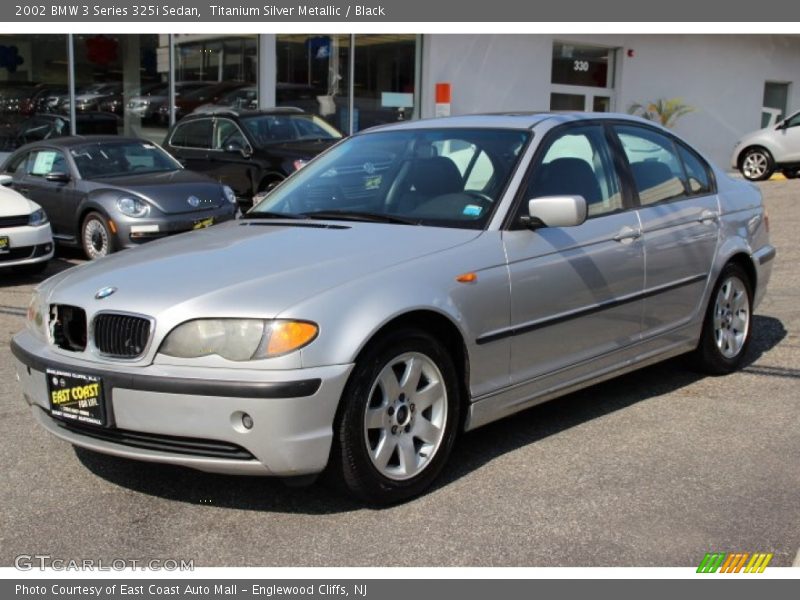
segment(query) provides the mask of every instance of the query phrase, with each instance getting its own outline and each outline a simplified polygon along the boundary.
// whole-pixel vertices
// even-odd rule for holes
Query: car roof
[[[283,107],[274,107],[263,109],[239,109],[221,106],[202,112],[192,113],[182,118],[181,121],[191,119],[213,116],[225,116],[243,118],[262,116],[278,115],[287,116],[313,116],[312,114],[304,111],[296,107],[287,106]]]
[[[510,112],[486,113],[434,118],[399,122],[381,125],[364,130],[365,132],[396,130],[445,128],[484,128],[507,129],[531,129],[545,121],[551,121],[556,124],[578,121],[593,120],[625,120],[653,125],[657,124],[632,115],[617,113],[599,113],[571,111],[557,112],[519,112]]]
[[[147,140],[139,138],[114,135],[77,135],[75,136],[66,136],[47,139],[30,143],[23,146],[19,149],[43,146],[55,147],[67,149],[89,144],[118,143],[122,142],[145,143],[152,143]]]

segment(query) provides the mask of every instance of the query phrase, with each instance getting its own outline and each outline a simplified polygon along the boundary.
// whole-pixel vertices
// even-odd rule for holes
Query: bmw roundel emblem
[[[194,195],[187,197],[187,201],[189,205],[196,208],[197,207],[201,204],[201,200],[195,196]]]
[[[100,300],[104,299],[115,293],[118,289],[115,287],[104,287],[97,291],[95,295],[95,299]]]

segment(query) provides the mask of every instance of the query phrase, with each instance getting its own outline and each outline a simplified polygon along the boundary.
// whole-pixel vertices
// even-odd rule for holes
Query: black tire
[[[360,356],[345,388],[334,424],[334,439],[326,478],[355,498],[372,504],[383,505],[398,503],[418,495],[431,485],[445,464],[455,441],[460,421],[461,402],[456,370],[447,352],[439,342],[427,333],[416,329],[405,329],[390,333],[371,343]],[[442,424],[439,442],[433,449],[426,447],[423,439],[414,437],[417,426],[424,418],[429,423],[435,420],[428,408],[415,414],[411,399],[418,397],[415,392],[406,399],[408,412],[401,414],[402,408],[385,407],[388,424],[394,419],[418,419],[394,434],[392,429],[368,429],[366,422],[367,410],[374,410],[382,398],[388,398],[377,378],[388,369],[398,369],[398,359],[405,356],[422,356],[434,364],[446,392],[445,397],[436,401],[440,412],[446,405],[446,413],[438,412]],[[405,479],[398,479],[385,473],[392,469],[402,469],[401,446],[409,443],[414,450],[414,463],[412,473],[418,468],[419,472]],[[372,460],[371,452],[376,452],[378,438],[395,446],[383,473]],[[411,389],[411,385],[421,392],[432,388],[435,377],[428,381],[423,371],[418,381],[398,391]],[[402,406],[404,393],[400,393],[394,406]],[[402,382],[402,376],[397,374],[397,381]],[[397,466],[391,464],[396,456]],[[398,436],[404,436],[402,445]]]
[[[742,267],[734,263],[728,263],[723,269],[713,289],[706,312],[701,335],[698,345],[691,357],[692,366],[697,370],[704,373],[714,375],[721,375],[730,373],[740,368],[746,355],[752,335],[752,314],[753,298],[752,283],[749,276]],[[724,334],[725,322],[729,315],[725,316],[720,315],[721,325],[718,326],[717,313],[720,307],[718,301],[722,288],[733,279],[738,280],[742,285],[743,290],[746,295],[747,317],[747,323],[741,344],[733,355],[727,355],[719,345],[726,346],[725,340],[718,342],[720,332]],[[733,322],[727,321],[727,330],[735,337],[738,330]],[[722,304],[721,309],[731,312],[731,305]],[[727,346],[728,350],[732,352],[735,346]]]
[[[107,219],[98,212],[90,212],[84,219],[81,228],[81,242],[84,252],[88,259],[93,260],[101,258],[114,252],[116,248],[115,237],[111,232]]]
[[[771,154],[767,149],[759,147],[754,147],[746,150],[741,159],[740,164],[740,171],[745,178],[751,181],[760,181],[768,179],[772,176],[775,171],[775,167],[774,160]]]
[[[782,174],[788,179],[793,179],[798,178],[799,175],[800,177],[800,169],[794,168],[792,169],[786,169],[782,170]]]

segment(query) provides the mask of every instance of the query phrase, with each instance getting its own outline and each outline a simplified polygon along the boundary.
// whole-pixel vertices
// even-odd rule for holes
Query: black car
[[[147,140],[117,136],[76,136],[45,140],[22,146],[6,160],[0,171],[13,178],[12,187],[41,206],[49,217],[55,241],[67,245],[82,246],[89,259],[99,258],[117,249],[129,247],[171,234],[205,227],[234,218],[237,212],[235,195],[231,189],[205,176],[186,170],[161,148]]]
[[[247,111],[225,110],[189,115],[176,124],[168,133],[163,146],[185,166],[192,170],[205,173],[233,189],[242,208],[252,206],[254,196],[269,189],[301,167],[309,160],[342,138],[342,134],[320,117],[291,108],[277,108],[263,111]]]

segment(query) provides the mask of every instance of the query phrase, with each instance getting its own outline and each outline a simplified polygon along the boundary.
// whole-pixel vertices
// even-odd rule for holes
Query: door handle
[[[709,221],[715,222],[719,219],[719,214],[717,211],[709,210],[708,209],[703,211],[697,219],[697,222],[702,223]]]
[[[642,235],[642,231],[628,226],[624,226],[619,233],[612,237],[613,240],[619,242],[624,242],[630,240],[634,240],[640,238]]]

